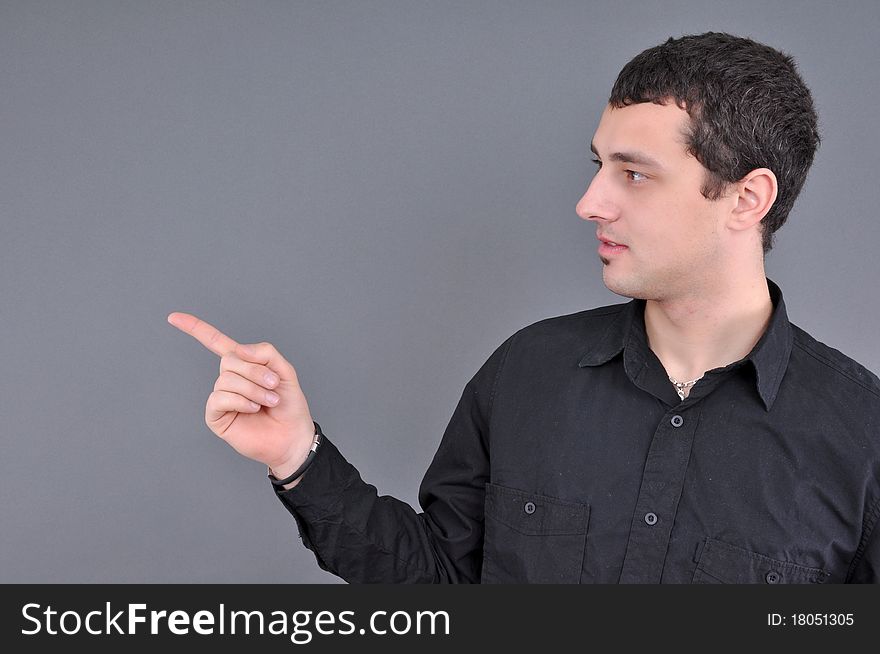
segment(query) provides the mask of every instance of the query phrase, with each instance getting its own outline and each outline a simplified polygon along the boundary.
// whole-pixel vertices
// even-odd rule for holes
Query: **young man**
[[[880,380],[865,368],[789,323],[780,289],[765,277],[763,260],[803,184],[819,141],[811,96],[789,56],[753,41],[716,32],[670,40],[635,57],[621,71],[591,144],[599,169],[577,207],[578,216],[595,224],[606,286],[632,301],[541,321],[508,337],[468,383],[419,490],[422,513],[368,485],[313,422],[292,366],[268,343],[256,344],[253,353],[192,315],[172,314],[168,319],[221,356],[221,374],[205,409],[208,426],[243,454],[268,464],[278,496],[294,517],[305,545],[314,552],[319,566],[351,582],[756,583],[878,582],[880,553]],[[276,388],[281,400],[267,399],[267,388]]]

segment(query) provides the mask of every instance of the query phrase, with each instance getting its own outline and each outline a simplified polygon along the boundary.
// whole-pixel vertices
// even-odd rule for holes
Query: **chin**
[[[633,294],[634,289],[632,284],[621,278],[610,271],[610,267],[607,262],[603,258],[603,282],[608,290],[623,297],[634,298],[638,296]]]
[[[632,276],[623,276],[615,273],[611,270],[610,266],[606,264],[603,268],[603,281],[606,287],[612,292],[623,297],[635,299],[652,299],[652,295],[644,282]]]

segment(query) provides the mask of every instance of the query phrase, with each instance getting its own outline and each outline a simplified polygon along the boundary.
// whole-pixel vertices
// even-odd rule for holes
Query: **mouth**
[[[628,246],[619,243],[600,236],[596,236],[600,242],[598,249],[598,254],[602,257],[608,257],[620,254],[628,250]]]

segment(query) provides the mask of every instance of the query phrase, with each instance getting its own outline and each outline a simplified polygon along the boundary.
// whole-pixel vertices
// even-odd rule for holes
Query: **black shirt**
[[[767,280],[774,310],[766,332],[745,359],[707,372],[680,401],[659,360],[647,345],[642,299],[547,319],[521,329],[501,344],[467,384],[418,492],[423,514],[391,496],[379,496],[327,439],[299,486],[275,492],[296,520],[304,544],[314,552],[319,566],[351,582],[700,583],[808,583],[879,582],[880,567],[880,403],[880,380],[867,369],[789,322],[779,287]]]

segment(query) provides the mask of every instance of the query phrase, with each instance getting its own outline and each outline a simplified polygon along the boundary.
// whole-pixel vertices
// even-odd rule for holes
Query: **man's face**
[[[684,134],[689,122],[688,114],[671,102],[665,105],[642,103],[619,108],[606,107],[593,138],[593,148],[601,165],[586,192],[577,204],[576,211],[581,218],[595,222],[599,238],[626,247],[599,244],[599,255],[603,263],[603,280],[609,290],[626,297],[661,300],[698,292],[712,283],[712,276],[722,269],[723,214],[729,203],[708,201],[700,194],[705,168],[685,150]]]

